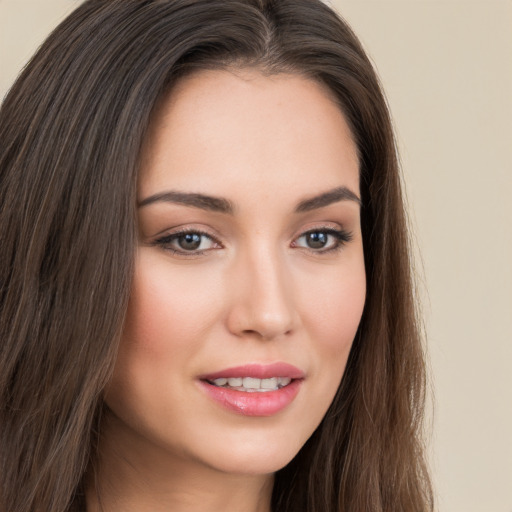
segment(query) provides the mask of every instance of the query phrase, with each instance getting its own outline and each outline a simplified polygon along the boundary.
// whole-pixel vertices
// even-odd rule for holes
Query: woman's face
[[[235,71],[204,71],[181,80],[157,111],[145,148],[138,189],[139,243],[130,304],[114,376],[107,390],[106,401],[112,412],[111,434],[132,464],[157,460],[206,467],[230,473],[257,474],[273,473],[291,460],[317,427],[337,391],[365,302],[365,274],[360,219],[358,158],[349,128],[338,106],[324,87],[299,75],[264,76],[255,70]]]

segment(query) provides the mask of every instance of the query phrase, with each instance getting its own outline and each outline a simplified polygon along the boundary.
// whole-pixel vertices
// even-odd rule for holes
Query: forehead
[[[356,148],[350,129],[333,95],[327,87],[303,76],[294,74],[282,74],[267,76],[257,70],[245,69],[241,70],[211,70],[197,72],[180,80],[168,96],[162,99],[156,107],[143,152],[143,163],[139,179],[139,198],[169,187],[188,190],[192,187],[197,192],[214,193],[228,183],[245,183],[257,188],[264,184],[276,187],[289,187],[299,183],[313,188],[320,179],[322,189],[348,184],[356,193],[359,188],[359,168]]]

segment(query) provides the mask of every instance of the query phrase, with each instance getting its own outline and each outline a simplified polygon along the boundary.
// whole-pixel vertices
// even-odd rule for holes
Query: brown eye
[[[352,235],[344,230],[326,229],[319,229],[306,232],[296,239],[292,245],[295,247],[301,247],[319,253],[325,253],[339,249],[346,243],[352,239]]]
[[[311,232],[305,235],[305,241],[308,247],[312,249],[322,249],[328,244],[329,240],[329,235],[324,232]]]
[[[196,255],[201,254],[211,249],[216,249],[222,247],[217,240],[216,240],[209,234],[191,230],[191,231],[178,232],[167,235],[160,238],[154,242],[157,245],[168,251],[185,256],[188,255]]]
[[[178,244],[180,248],[186,251],[191,251],[199,249],[201,245],[203,235],[196,233],[186,233],[188,234],[181,235],[176,239],[176,243]]]

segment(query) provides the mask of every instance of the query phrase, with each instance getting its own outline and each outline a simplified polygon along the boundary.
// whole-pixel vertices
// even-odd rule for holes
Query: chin
[[[296,452],[283,454],[279,452],[262,454],[258,456],[246,457],[227,457],[221,461],[216,461],[213,467],[219,471],[225,473],[250,476],[274,474],[288,464],[295,456],[298,452],[298,449]]]
[[[273,437],[271,432],[267,432],[250,440],[235,439],[227,437],[217,443],[214,450],[209,453],[208,462],[203,460],[211,467],[225,473],[245,475],[266,475],[274,473],[286,466],[298,453],[307,439],[302,437],[298,439],[291,435]]]

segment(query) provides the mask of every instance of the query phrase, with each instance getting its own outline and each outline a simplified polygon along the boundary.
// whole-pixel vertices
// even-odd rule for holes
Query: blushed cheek
[[[160,258],[142,258],[137,263],[124,328],[112,381],[107,389],[107,403],[121,415],[123,410],[130,411],[133,405],[136,409],[137,396],[140,403],[148,402],[148,397],[156,398],[157,393],[175,384],[180,374],[176,369],[182,370],[200,342],[200,337],[196,333],[201,329],[197,319],[202,317],[191,303],[193,295],[198,296],[194,283],[182,283],[177,273],[171,274],[167,263]]]
[[[212,311],[212,293],[200,293],[205,282],[200,275],[193,277],[190,272],[171,272],[165,259],[148,257],[139,262],[134,279],[123,337],[125,348],[129,347],[152,355],[157,359],[180,356],[185,348],[187,352],[192,352],[195,343],[200,343],[202,332]]]
[[[358,267],[350,272],[341,272],[337,275],[332,275],[316,285],[317,293],[306,296],[310,305],[308,310],[307,325],[312,344],[311,378],[319,385],[312,387],[312,405],[310,409],[311,414],[316,413],[320,418],[324,415],[330,405],[341,383],[349,355],[361,318],[365,300],[366,286],[364,270]]]
[[[137,351],[149,357],[151,353],[156,357],[162,357],[169,349],[170,342],[175,342],[176,339],[172,332],[173,327],[178,328],[179,324],[175,311],[162,289],[147,282],[142,285],[136,279],[133,285],[120,349],[121,353]]]
[[[318,294],[312,301],[311,294],[309,300],[312,305],[310,312],[310,322],[314,323],[317,334],[316,338],[322,341],[323,350],[335,357],[344,357],[348,354],[359,325],[364,307],[366,291],[366,284],[364,272],[358,271],[342,281],[335,280],[325,283],[322,289],[324,293]]]

